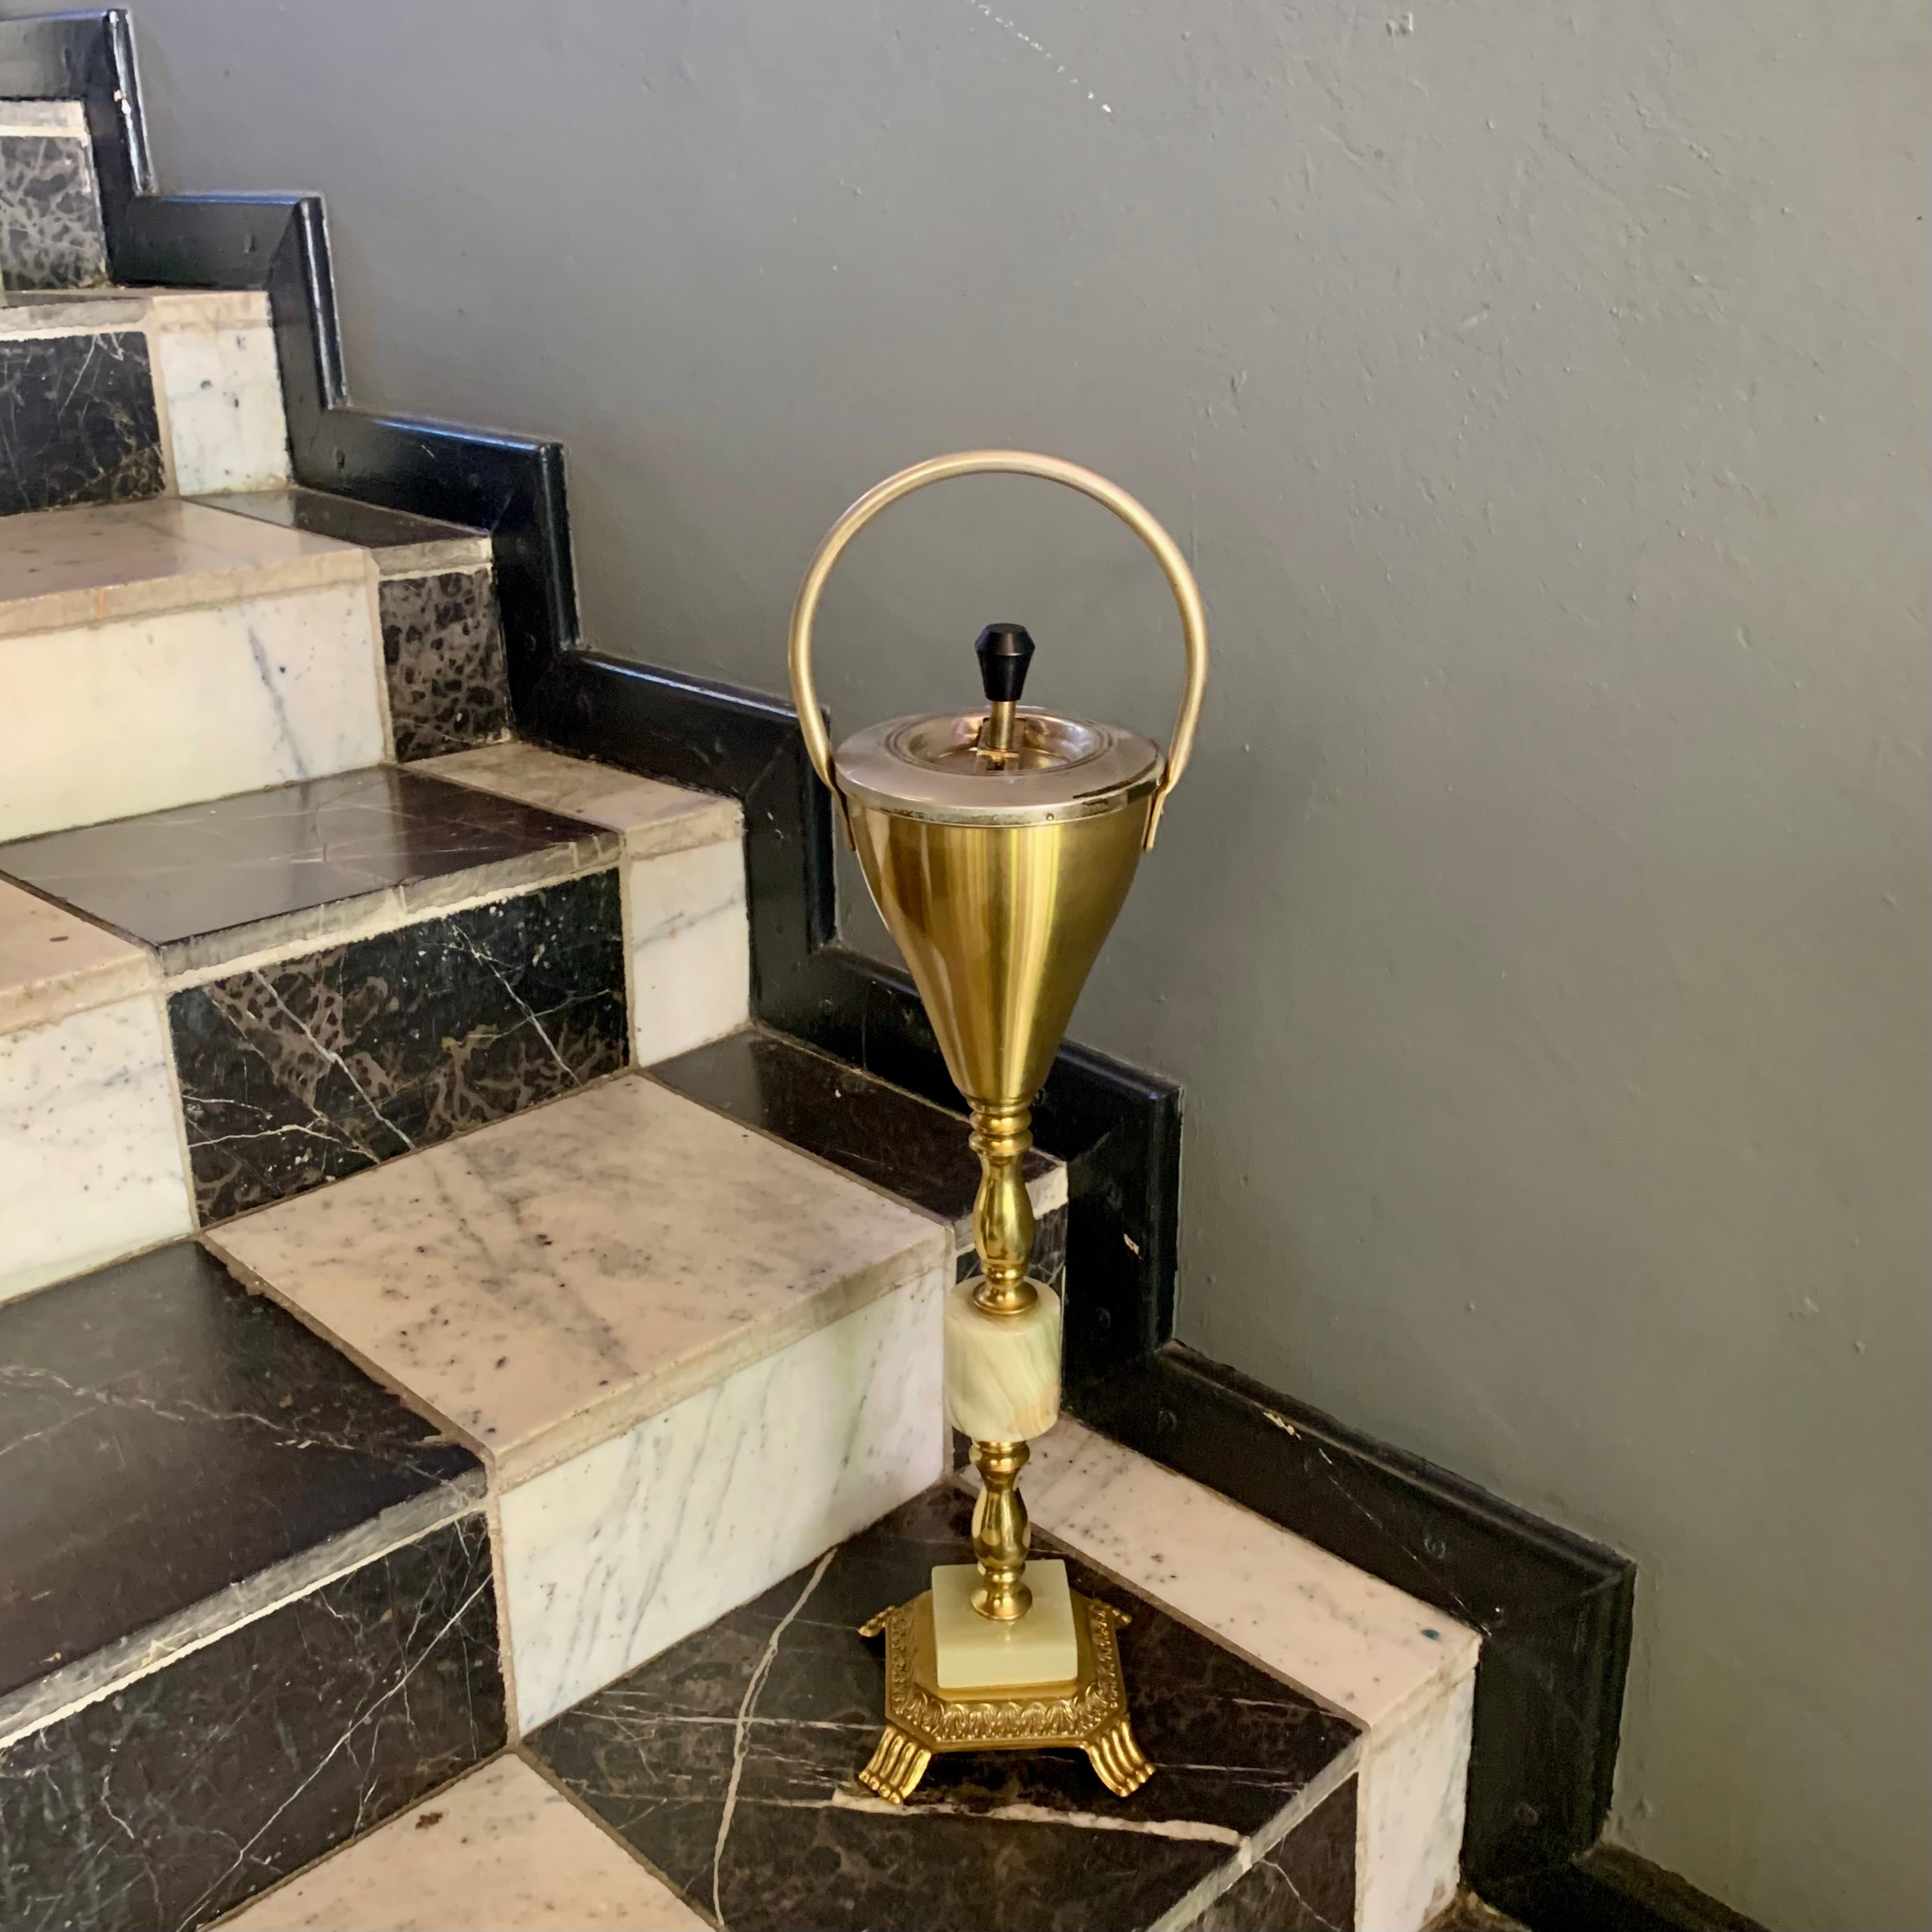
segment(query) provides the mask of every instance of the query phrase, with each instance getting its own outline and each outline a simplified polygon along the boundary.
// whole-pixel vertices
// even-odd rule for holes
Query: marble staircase
[[[1027,1489],[1041,1538],[1122,1611],[1136,1724],[1160,1772],[1130,1802],[1112,1801],[1074,1756],[945,1758],[903,1809],[867,1797],[856,1780],[878,1731],[881,1662],[856,1627],[962,1550],[970,1502],[940,1419],[940,1303],[968,1267],[976,1166],[959,1117],[751,1022],[745,815],[740,806],[519,740],[490,534],[293,484],[273,318],[261,292],[116,288],[80,104],[35,99],[0,106],[0,1924],[12,1928],[545,1926],[1423,1927],[1456,1893],[1477,1637],[1440,1613],[1070,1420],[1037,1445]],[[1067,1296],[1067,1169],[1036,1150],[1036,1271]]]

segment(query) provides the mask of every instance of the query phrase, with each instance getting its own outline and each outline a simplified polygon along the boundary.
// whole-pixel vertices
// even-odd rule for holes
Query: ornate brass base
[[[1132,1735],[1115,1632],[1130,1619],[1113,1606],[1073,1594],[1079,1674],[1066,1684],[949,1694],[939,1690],[935,1670],[932,1594],[929,1590],[911,1601],[884,1611],[861,1628],[861,1636],[885,1635],[886,1652],[885,1730],[860,1780],[880,1798],[899,1804],[917,1787],[933,1756],[944,1753],[1067,1748],[1084,1750],[1102,1782],[1118,1796],[1128,1797],[1154,1774]]]

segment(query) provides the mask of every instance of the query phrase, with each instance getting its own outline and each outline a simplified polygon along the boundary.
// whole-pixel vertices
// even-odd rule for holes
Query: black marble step
[[[379,601],[388,697],[398,758],[406,762],[495,742],[508,736],[511,723],[507,666],[487,532],[315,490],[296,488],[200,498],[211,506],[358,545],[374,553],[379,573]]]
[[[139,328],[104,326],[96,331],[43,335],[0,334],[0,516],[85,504],[130,501],[163,495],[167,483],[155,380],[146,334]]]
[[[79,101],[0,101],[0,288],[12,290],[69,290],[104,284],[108,278],[104,230],[92,144]]]
[[[967,1119],[792,1040],[754,1025],[650,1067],[651,1076],[687,1096],[800,1148],[867,1182],[954,1223],[962,1277],[972,1271],[970,1220],[980,1178],[980,1162],[968,1145]],[[1066,1246],[1065,1181],[1062,1164],[1035,1148],[1024,1156],[1022,1168],[1035,1198],[1037,1216],[1034,1273],[1058,1286],[1064,1272]]]
[[[476,1462],[275,1304],[250,1294],[197,1245],[182,1242],[0,1306],[0,1925],[147,1928],[200,1924],[499,1748],[506,1734],[489,1553]]]
[[[856,1635],[863,1620],[922,1589],[934,1563],[966,1560],[971,1498],[944,1485],[538,1730],[527,1743],[552,1773],[703,1912],[729,1932],[868,1928],[1093,1931],[1169,1925],[1347,1927],[1354,1922],[1357,1732],[1352,1724],[1072,1557],[1075,1587],[1130,1614],[1120,1640],[1136,1734],[1156,1773],[1131,1799],[1111,1797],[1079,1754],[964,1754],[937,1758],[902,1808],[871,1797],[856,1781],[879,1735],[884,1670],[878,1646]],[[1058,1547],[1036,1535],[1036,1554]]]
[[[153,950],[161,973],[197,1209],[202,1225],[314,1186],[580,1087],[626,1065],[629,1056],[618,833],[502,796],[405,770],[380,767],[0,844],[0,874]]]

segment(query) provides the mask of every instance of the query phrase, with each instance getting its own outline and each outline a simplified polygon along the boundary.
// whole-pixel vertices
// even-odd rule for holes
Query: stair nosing
[[[944,1286],[952,1275],[951,1232],[944,1221],[655,1082],[632,1065],[598,1080],[308,1192],[268,1202],[203,1229],[201,1242],[236,1277],[279,1304],[374,1379],[393,1390],[485,1464],[494,1492],[514,1488],[592,1451],[766,1361],[842,1319],[933,1276]],[[835,1184],[862,1190],[908,1217],[905,1237],[889,1251],[855,1264],[834,1279],[704,1342],[685,1355],[654,1366],[508,1441],[493,1442],[450,1411],[422,1377],[365,1347],[344,1332],[296,1286],[278,1279],[248,1252],[245,1231],[264,1218],[298,1214],[304,1204],[407,1170],[410,1162],[434,1160],[488,1134],[500,1135],[626,1080],[638,1080],[683,1107],[694,1108],[748,1136],[782,1148]]]
[[[248,290],[181,290],[115,286],[95,292],[58,290],[10,291],[11,299],[0,302],[0,340],[29,340],[142,328],[167,332],[257,329],[272,326],[265,292]]]
[[[486,1472],[479,1469],[443,1480],[350,1528],[230,1584],[200,1600],[70,1662],[0,1698],[0,1751],[300,1599],[454,1521],[484,1510],[487,1496]]]
[[[621,835],[586,823],[582,836],[515,856],[380,888],[302,909],[154,945],[109,925],[105,928],[148,946],[157,961],[164,992],[170,994],[248,970],[259,970],[364,939],[394,932],[616,868],[624,856]],[[238,943],[231,948],[218,943],[231,939]]]
[[[9,644],[26,644],[58,634],[152,620],[211,608],[223,608],[364,583],[373,589],[376,578],[369,551],[333,539],[312,538],[302,554],[270,562],[238,561],[229,566],[212,566],[79,589],[50,590],[0,599],[0,648]],[[0,519],[0,538],[28,517],[80,517],[94,508],[119,506],[70,506]],[[148,500],[159,503],[184,500],[158,496]]]

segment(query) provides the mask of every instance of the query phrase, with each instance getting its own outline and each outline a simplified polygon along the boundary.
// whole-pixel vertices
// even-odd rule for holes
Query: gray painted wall
[[[1076,1019],[1078,1036],[1188,1083],[1184,1335],[1205,1351],[1635,1553],[1643,1576],[1615,1829],[1637,1850],[1780,1927],[1922,1928],[1928,1904],[1928,536],[1927,14],[1916,0],[1348,5],[1084,0],[713,0],[710,5],[136,0],[160,166],[168,185],[323,189],[360,398],[565,437],[587,628],[602,646],[776,689],[794,578],[826,523],[878,474],[947,446],[1011,440],[1077,456],[1138,490],[1184,537],[1208,595],[1220,657],[1198,760]],[[1156,575],[1097,511],[1034,485],[964,484],[894,512],[836,582],[824,627],[826,693],[842,724],[966,697],[978,626],[1019,616],[1040,640],[1040,700],[1164,729],[1179,653]]]

